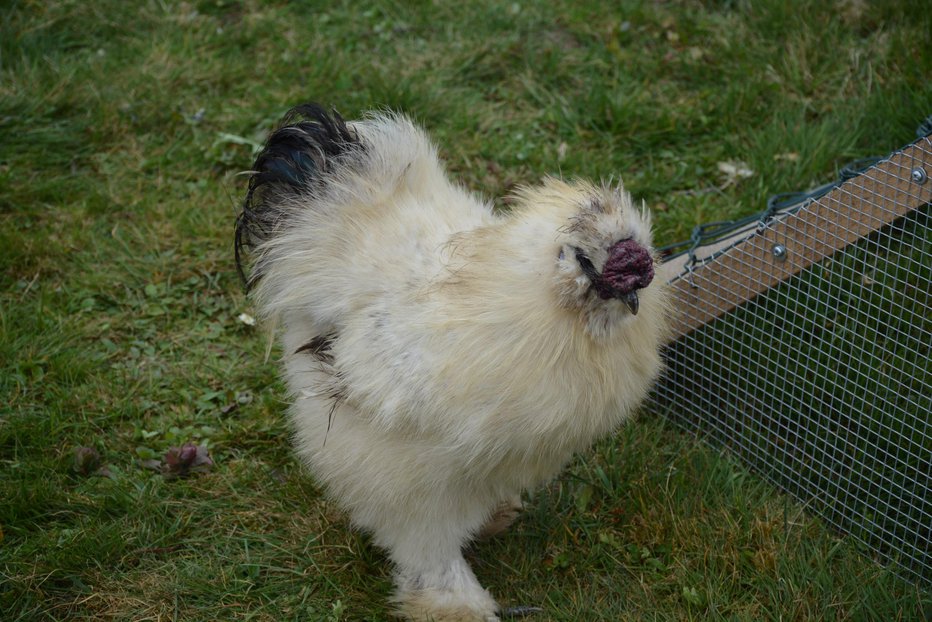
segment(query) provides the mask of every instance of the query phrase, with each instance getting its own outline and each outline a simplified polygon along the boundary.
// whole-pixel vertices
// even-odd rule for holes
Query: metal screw
[[[914,167],[911,172],[911,177],[912,181],[916,183],[921,185],[925,183],[928,178],[927,174],[923,168],[919,167]]]
[[[786,247],[780,244],[775,244],[772,248],[772,252],[776,260],[781,262],[785,261],[787,257],[788,251]]]

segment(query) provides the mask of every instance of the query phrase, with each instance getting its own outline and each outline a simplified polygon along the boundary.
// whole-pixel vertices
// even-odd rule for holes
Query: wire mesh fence
[[[754,226],[714,241],[704,253],[692,252],[668,262],[667,271],[674,293],[678,337],[666,349],[668,369],[651,398],[651,407],[732,452],[841,531],[853,535],[915,579],[932,584],[932,306],[932,168],[932,140],[926,137],[815,198],[807,197],[801,204],[769,213]]]

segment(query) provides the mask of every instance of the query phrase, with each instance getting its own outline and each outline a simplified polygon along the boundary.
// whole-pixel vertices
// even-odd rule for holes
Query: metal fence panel
[[[705,260],[681,262],[672,278],[679,335],[666,349],[667,370],[651,398],[650,407],[735,453],[755,470],[803,502],[808,509],[898,565],[910,578],[932,583],[932,319],[932,179],[932,141],[927,137],[835,188],[831,193],[785,214],[773,214],[741,239],[722,244]],[[748,286],[749,280],[767,285],[760,287]]]

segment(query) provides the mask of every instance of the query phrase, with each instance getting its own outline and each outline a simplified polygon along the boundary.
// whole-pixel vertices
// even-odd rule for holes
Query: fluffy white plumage
[[[642,400],[661,367],[658,350],[665,328],[664,293],[641,261],[651,249],[650,219],[623,190],[548,179],[539,187],[521,190],[510,213],[495,214],[489,204],[450,182],[429,139],[403,116],[382,113],[348,125],[314,105],[297,109],[311,120],[288,122],[273,135],[258,161],[237,233],[238,247],[249,246],[253,257],[251,284],[262,318],[281,328],[285,377],[295,400],[290,410],[300,455],[331,497],[387,552],[395,566],[397,610],[409,619],[447,621],[495,620],[500,607],[480,585],[460,553],[463,545],[478,534],[502,529],[520,505],[520,492],[548,481],[578,452],[619,425]],[[614,256],[629,281],[640,279],[634,289],[601,279]]]

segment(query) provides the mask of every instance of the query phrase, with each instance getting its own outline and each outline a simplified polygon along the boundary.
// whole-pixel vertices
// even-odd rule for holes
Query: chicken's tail
[[[335,110],[329,112],[318,104],[310,103],[295,107],[286,115],[278,129],[272,133],[257,158],[252,170],[246,198],[236,223],[234,248],[237,270],[247,290],[263,275],[261,261],[253,266],[248,279],[243,266],[246,251],[263,243],[288,226],[297,197],[322,196],[337,170],[361,158],[365,149],[358,135]]]

